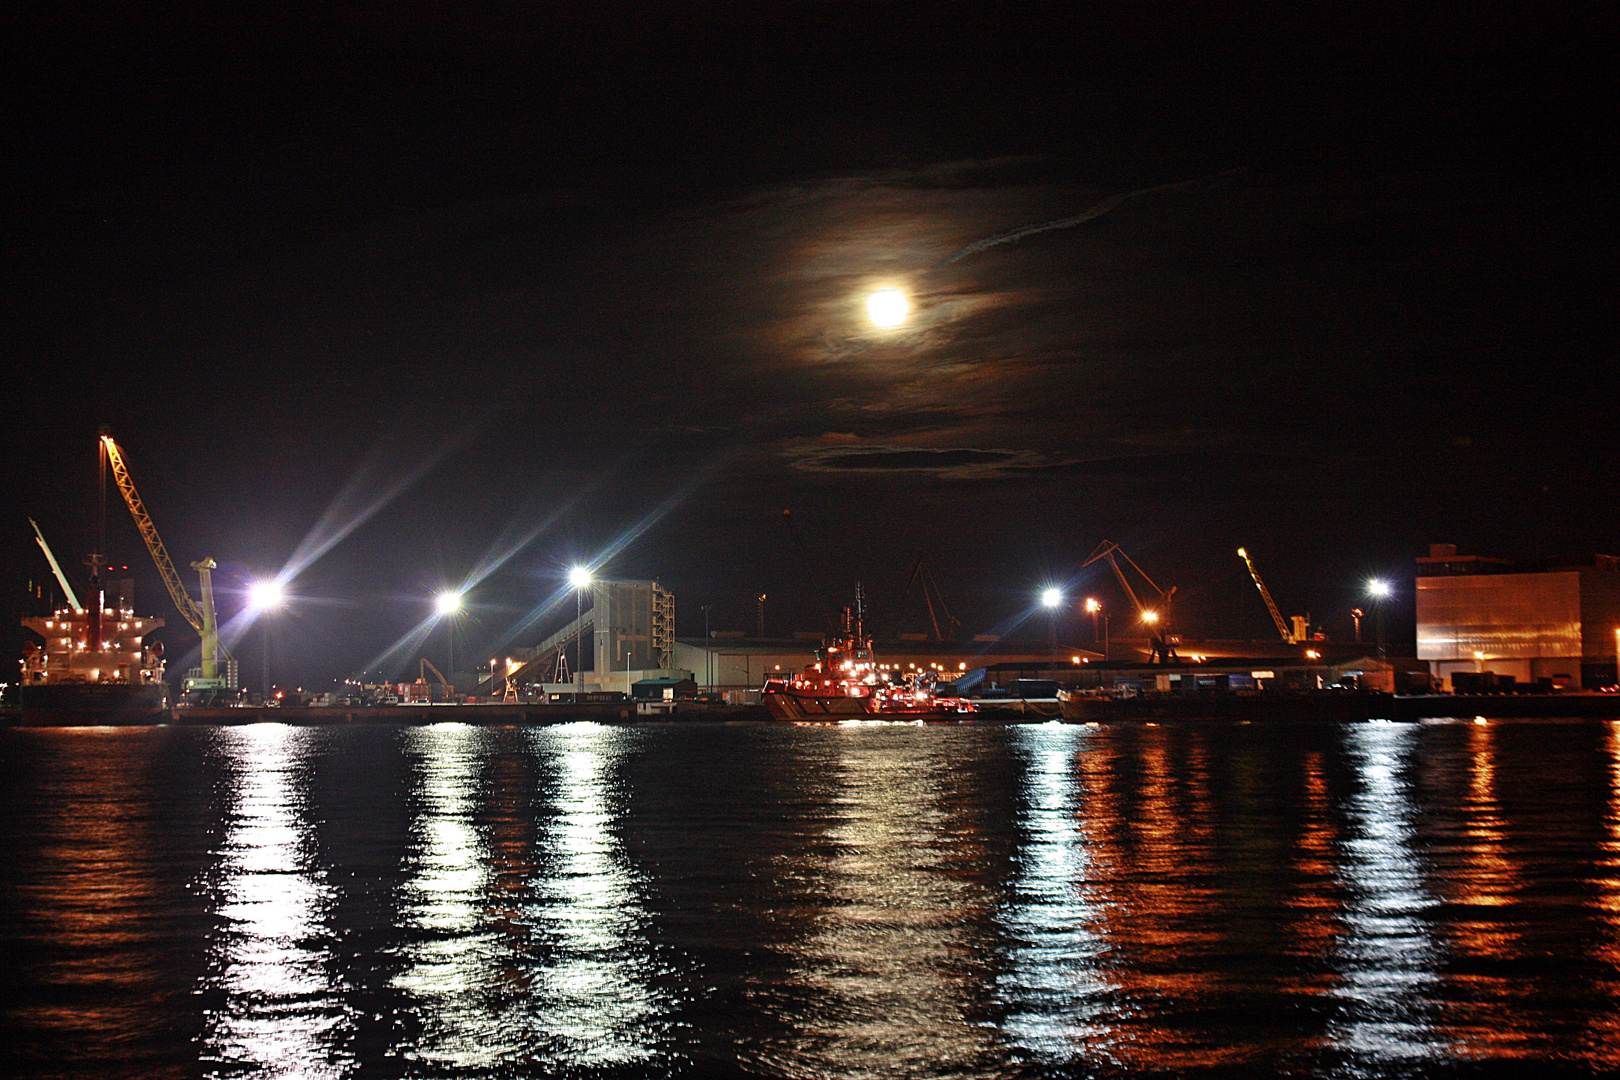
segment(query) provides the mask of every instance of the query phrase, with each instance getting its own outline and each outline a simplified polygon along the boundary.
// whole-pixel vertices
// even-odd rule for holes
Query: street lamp
[[[1382,579],[1375,578],[1368,581],[1367,588],[1368,595],[1372,596],[1375,612],[1378,657],[1383,660],[1386,656],[1386,649],[1384,635],[1384,602],[1391,594],[1391,586]]]
[[[283,590],[280,582],[272,579],[251,583],[248,592],[248,602],[250,611],[257,617],[281,606],[284,598]],[[261,689],[261,701],[268,700],[269,692],[268,665],[268,621],[260,618],[262,680]]]
[[[1094,598],[1088,598],[1085,603],[1085,610],[1092,615],[1094,626],[1094,644],[1101,642],[1103,646],[1103,657],[1106,661],[1108,651],[1107,635],[1108,623],[1108,616],[1102,609],[1102,603]],[[1098,633],[1099,618],[1101,622],[1102,632],[1100,637]]]
[[[1041,603],[1048,611],[1049,635],[1049,654],[1055,651],[1055,623],[1057,611],[1063,601],[1062,591],[1054,587],[1049,587],[1044,590],[1041,596]]]
[[[454,616],[461,611],[463,598],[461,592],[448,590],[439,593],[435,599],[435,609],[438,616],[446,620],[447,626],[448,660],[448,679],[453,681],[455,677],[454,664]]]
[[[712,691],[712,642],[710,636],[710,605],[705,604],[701,606],[704,614],[704,624],[705,628],[704,639],[705,667],[705,692]]]
[[[592,575],[588,567],[576,566],[569,571],[569,582],[576,592],[575,651],[575,702],[578,703],[582,690],[582,673],[580,669],[581,658],[582,618],[582,599],[583,591],[592,584]]]

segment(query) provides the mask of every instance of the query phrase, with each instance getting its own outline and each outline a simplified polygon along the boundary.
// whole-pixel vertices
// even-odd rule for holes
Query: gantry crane
[[[1146,573],[1115,543],[1104,539],[1082,565],[1082,569],[1100,560],[1107,561],[1132,604],[1139,619],[1147,626],[1152,644],[1150,663],[1180,663],[1169,634],[1171,607],[1176,587],[1172,585],[1169,590],[1160,589]],[[1143,604],[1125,576],[1115,557],[1116,553],[1125,560],[1158,595],[1161,607],[1150,608]]]
[[[190,563],[199,576],[202,605],[192,600],[181,581],[163,542],[134,485],[121,451],[110,435],[103,431],[100,436],[101,446],[119,488],[176,607],[183,618],[199,633],[201,640],[201,667],[189,671],[182,688],[185,695],[212,697],[235,690],[235,661],[220,644],[210,571],[218,566],[211,557]],[[222,676],[219,671],[221,659],[226,663],[226,674]]]
[[[1265,604],[1284,643],[1294,645],[1299,643],[1297,637],[1284,619],[1245,548],[1239,548],[1236,553],[1243,559],[1256,586],[1264,600]]]

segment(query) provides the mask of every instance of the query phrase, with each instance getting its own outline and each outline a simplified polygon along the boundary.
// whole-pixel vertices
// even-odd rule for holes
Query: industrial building
[[[674,596],[653,580],[596,580],[583,588],[576,617],[536,646],[511,650],[503,660],[504,673],[498,671],[479,681],[475,692],[482,695],[500,695],[505,681],[517,686],[543,686],[554,692],[577,687],[583,691],[628,691],[638,681],[690,678],[690,672],[680,673],[674,661]],[[576,670],[587,662],[592,668]]]
[[[1590,689],[1616,682],[1616,650],[1620,643],[1620,558],[1598,555],[1582,560],[1548,560],[1525,562],[1458,554],[1455,545],[1435,544],[1427,557],[1417,559],[1416,595],[1417,657],[1430,663],[1436,677],[1453,690],[1465,692],[1505,688],[1504,684],[1552,689]]]
[[[680,638],[675,641],[675,667],[691,671],[700,685],[733,696],[759,690],[768,677],[780,677],[799,672],[815,660],[814,650],[823,638],[819,632],[803,632],[786,639],[751,638],[719,631],[708,638]],[[942,680],[951,680],[967,670],[1005,665],[1010,668],[1044,670],[1056,665],[1087,664],[1100,660],[1100,654],[1077,650],[1055,651],[1043,644],[1004,641],[987,635],[981,639],[957,642],[907,640],[875,642],[877,664],[903,672],[934,670]]]

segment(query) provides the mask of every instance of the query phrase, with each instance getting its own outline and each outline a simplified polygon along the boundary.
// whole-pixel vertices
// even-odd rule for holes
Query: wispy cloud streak
[[[1214,177],[1156,185],[1110,196],[1075,216],[1022,226],[969,244],[943,260],[940,265],[949,265],[969,256],[999,245],[1016,241],[1033,235],[1072,228],[1110,213],[1125,202],[1152,194],[1191,189],[1235,175],[1238,170],[1231,170]]]

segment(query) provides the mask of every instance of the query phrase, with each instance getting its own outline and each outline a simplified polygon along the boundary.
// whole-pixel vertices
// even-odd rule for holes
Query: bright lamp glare
[[[447,591],[439,594],[436,598],[435,606],[438,614],[444,616],[456,614],[461,609],[462,597],[458,592]]]
[[[592,583],[592,574],[588,568],[576,566],[569,571],[569,580],[570,586],[576,588],[584,588]]]
[[[886,289],[872,293],[867,300],[867,309],[870,320],[879,328],[892,328],[901,325],[907,318],[909,311],[909,303],[904,293],[897,289]]]
[[[1042,594],[1042,603],[1045,607],[1050,609],[1058,607],[1062,602],[1063,597],[1061,591],[1055,588],[1047,588]]]
[[[1380,579],[1373,579],[1368,582],[1367,589],[1370,595],[1381,598],[1389,596],[1391,591],[1388,583]]]
[[[255,582],[250,585],[248,595],[249,607],[257,612],[280,606],[283,598],[281,583],[272,580]]]

